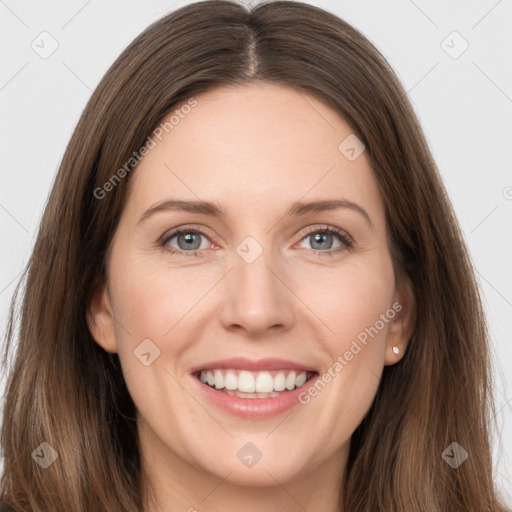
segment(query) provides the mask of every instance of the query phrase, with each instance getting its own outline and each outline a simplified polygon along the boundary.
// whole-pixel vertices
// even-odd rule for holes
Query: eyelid
[[[338,248],[325,250],[311,249],[306,249],[306,251],[313,252],[314,254],[331,255],[350,249],[355,242],[352,236],[346,231],[338,227],[327,224],[316,224],[306,227],[302,232],[299,240],[295,242],[294,246],[304,240],[310,234],[320,232],[318,233],[326,232],[339,238],[344,246],[343,250]],[[213,237],[206,232],[205,228],[190,224],[185,224],[173,228],[165,232],[158,240],[158,245],[173,254],[180,254],[190,256],[198,255],[206,250],[204,249],[198,249],[187,251],[167,247],[167,242],[172,238],[182,233],[193,232],[199,233],[209,240],[211,244],[216,244],[215,240],[212,240]]]
[[[320,232],[331,232],[340,237],[345,237],[350,244],[355,242],[353,238],[347,231],[332,225],[326,224],[318,224],[307,227],[305,233],[301,237],[300,242],[311,233]]]
[[[164,234],[159,237],[158,242],[162,244],[169,240],[172,237],[183,232],[196,232],[200,233],[209,239],[212,237],[207,233],[203,227],[197,227],[193,224],[186,224],[184,225],[177,226],[171,229],[164,232]]]

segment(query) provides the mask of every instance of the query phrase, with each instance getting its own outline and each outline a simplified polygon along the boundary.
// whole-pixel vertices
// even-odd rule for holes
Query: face
[[[259,82],[244,86],[218,88],[194,97],[198,104],[185,112],[148,152],[130,177],[130,192],[115,235],[108,263],[108,283],[97,292],[89,311],[94,339],[107,351],[118,352],[128,388],[137,407],[139,431],[146,460],[173,473],[179,467],[182,475],[204,474],[239,484],[269,485],[269,475],[282,484],[308,478],[315,470],[341,475],[347,457],[350,438],[372,404],[384,366],[400,360],[408,340],[407,315],[410,293],[406,285],[396,285],[387,239],[384,204],[365,151],[360,154],[350,126],[335,112],[313,97],[283,86]]]

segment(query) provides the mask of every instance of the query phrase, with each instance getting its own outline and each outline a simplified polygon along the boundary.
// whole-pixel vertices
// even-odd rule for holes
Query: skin
[[[384,366],[400,361],[412,330],[412,294],[407,282],[396,283],[387,238],[384,204],[365,152],[350,162],[337,147],[353,130],[335,111],[315,98],[280,85],[258,82],[249,85],[217,88],[197,96],[198,105],[148,153],[130,178],[130,192],[109,254],[107,282],[94,297],[88,312],[93,338],[108,352],[118,352],[128,388],[138,410],[138,425],[144,473],[156,491],[156,504],[147,506],[146,511],[259,511],[305,510],[339,511],[338,499],[352,435],[370,407],[376,393]],[[198,392],[189,368],[214,360],[238,356],[251,358],[278,357],[313,366],[323,375],[364,329],[374,324],[396,302],[403,307],[306,406],[300,404],[277,416],[262,420],[239,418],[217,408]],[[170,198],[213,201],[226,210],[225,218],[174,210],[160,211],[138,223],[147,208]],[[369,214],[373,228],[358,211],[346,208],[287,217],[283,215],[292,202],[343,198],[358,204]],[[183,239],[176,236],[160,247],[157,240],[178,226],[185,229],[202,228],[208,236],[199,235],[201,256],[192,256]],[[151,339],[161,354],[147,367],[132,353],[143,339]],[[261,255],[249,264],[235,250],[250,235],[264,249]],[[242,464],[235,454],[249,441],[259,449],[263,456],[251,469]],[[355,243],[348,249],[336,234],[315,246],[314,235],[330,225],[346,232]],[[334,248],[342,251],[330,255],[313,253]],[[400,355],[393,354],[392,346],[400,348]]]

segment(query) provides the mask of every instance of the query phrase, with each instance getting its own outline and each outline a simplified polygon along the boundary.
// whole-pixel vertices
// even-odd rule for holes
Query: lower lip
[[[192,375],[201,391],[209,401],[225,411],[235,416],[250,419],[263,419],[275,416],[299,404],[299,395],[307,390],[320,375],[316,374],[301,387],[291,391],[285,392],[276,397],[264,398],[243,398],[232,396],[217,390],[201,382],[196,376]]]

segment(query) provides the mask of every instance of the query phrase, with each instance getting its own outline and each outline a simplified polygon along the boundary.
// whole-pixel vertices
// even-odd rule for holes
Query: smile
[[[215,389],[223,392],[231,396],[235,396],[250,399],[276,397],[283,393],[293,390],[302,386],[313,376],[314,372],[304,371],[298,371],[287,369],[253,372],[255,371],[222,368],[222,369],[205,370],[201,371],[196,374],[201,382]]]
[[[190,374],[205,399],[211,404],[229,414],[247,419],[265,419],[279,414],[299,404],[299,396],[303,391],[305,387],[311,385],[319,376],[319,372],[311,367],[282,359],[264,359],[256,361],[241,357],[214,361],[190,369]]]

